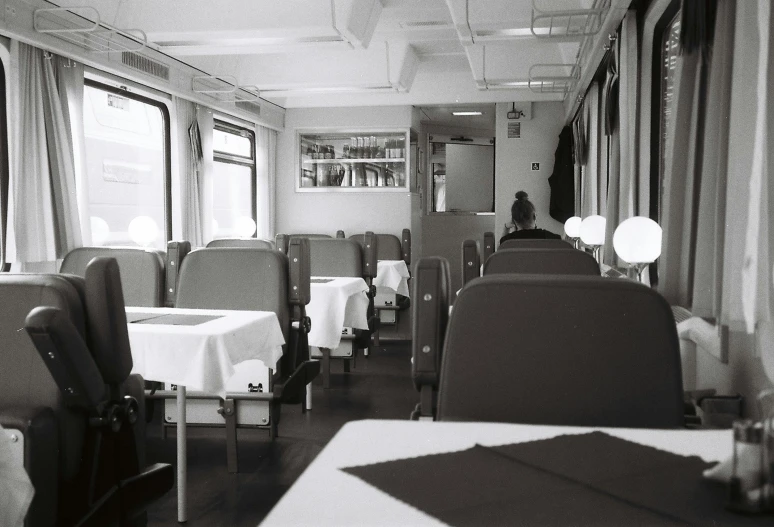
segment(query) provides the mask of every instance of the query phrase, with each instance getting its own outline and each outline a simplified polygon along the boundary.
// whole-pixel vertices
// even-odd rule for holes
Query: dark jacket
[[[548,181],[551,189],[549,209],[550,216],[556,220],[563,223],[575,214],[575,203],[574,170],[572,150],[573,146],[572,128],[568,126],[561,131],[556,152],[553,172]]]
[[[561,239],[561,236],[540,228],[536,228],[534,229],[518,230],[503,236],[500,240],[500,244],[508,240],[517,239]]]

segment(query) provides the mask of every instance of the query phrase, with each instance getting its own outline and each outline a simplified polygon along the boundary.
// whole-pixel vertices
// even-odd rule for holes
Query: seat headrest
[[[106,383],[110,385],[119,385],[129,376],[133,366],[125,309],[120,270],[116,258],[96,257],[87,265],[85,275],[86,297],[86,310],[88,323],[89,345],[96,363]]]
[[[236,247],[253,248],[274,249],[274,245],[271,241],[257,238],[221,238],[210,241],[206,246],[207,248],[222,247]]]
[[[402,243],[399,238],[391,234],[376,234],[370,233],[375,236],[377,245],[376,255],[378,260],[399,260],[404,259]],[[349,237],[349,239],[356,241],[363,247],[365,243],[366,234],[357,234]],[[410,245],[410,232],[408,235]]]
[[[147,249],[123,247],[80,247],[69,252],[63,260],[60,272],[84,276],[87,265],[94,257],[114,257],[118,263],[125,286],[124,297],[126,304],[130,306],[159,307],[164,305],[165,273],[165,253],[154,249]]]
[[[555,274],[600,276],[599,266],[594,257],[587,253],[573,249],[530,249],[501,249],[491,255],[484,265],[484,275],[507,273],[540,274]]]
[[[363,250],[358,243],[350,239],[330,238],[332,239],[310,238],[309,245],[311,264],[311,276],[345,277],[363,277]]]

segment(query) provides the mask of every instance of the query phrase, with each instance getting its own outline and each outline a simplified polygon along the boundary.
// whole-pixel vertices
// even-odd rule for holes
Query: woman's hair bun
[[[528,198],[528,194],[524,191],[518,191],[515,195],[516,200],[527,200]]]

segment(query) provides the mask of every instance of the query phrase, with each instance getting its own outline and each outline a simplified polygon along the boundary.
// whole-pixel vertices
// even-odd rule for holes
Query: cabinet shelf
[[[351,163],[403,163],[406,158],[375,158],[371,159],[359,158],[339,158],[337,159],[304,159],[302,163],[317,164],[328,164]]]

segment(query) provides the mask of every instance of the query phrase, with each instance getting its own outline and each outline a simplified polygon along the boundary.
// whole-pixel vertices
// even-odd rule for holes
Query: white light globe
[[[235,226],[235,231],[239,237],[245,238],[250,237],[255,233],[257,228],[256,223],[252,218],[246,216],[242,216],[236,219]]]
[[[155,221],[151,218],[147,216],[138,216],[131,221],[128,228],[130,238],[136,243],[143,247],[147,247],[157,240],[159,235],[159,228]]]
[[[90,216],[90,224],[92,240],[91,244],[94,246],[103,246],[108,239],[110,233],[110,229],[108,223],[103,218],[95,216]]]
[[[565,234],[569,237],[575,239],[580,238],[580,228],[582,220],[579,216],[573,216],[566,221],[564,225]]]
[[[583,243],[589,246],[600,246],[604,244],[605,240],[606,219],[604,217],[597,215],[591,215],[582,220],[580,227],[580,238]]]
[[[613,236],[613,245],[616,253],[620,259],[630,264],[647,263],[653,262],[661,255],[662,229],[656,222],[646,217],[636,216],[623,221],[616,229]]]

